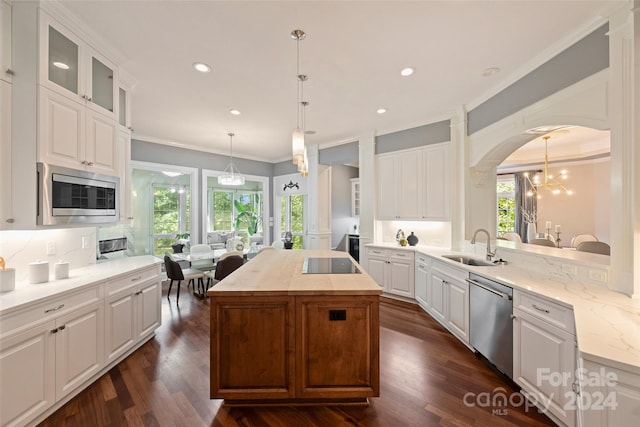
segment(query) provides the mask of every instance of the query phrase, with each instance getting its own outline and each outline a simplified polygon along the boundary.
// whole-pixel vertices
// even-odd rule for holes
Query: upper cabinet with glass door
[[[84,104],[91,109],[115,119],[114,104],[117,97],[117,89],[115,72],[116,68],[115,64],[102,55],[61,24],[45,14],[41,12],[40,41],[41,51],[40,83],[50,89]]]

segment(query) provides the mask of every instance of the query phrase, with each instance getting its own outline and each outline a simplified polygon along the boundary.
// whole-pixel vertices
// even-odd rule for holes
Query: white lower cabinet
[[[418,304],[425,310],[429,310],[431,303],[431,288],[430,275],[431,263],[430,258],[425,255],[420,253],[416,253],[415,258],[415,298]]]
[[[129,350],[135,343],[152,333],[161,323],[161,285],[157,277],[156,267],[145,269],[115,280],[106,283],[106,350],[108,363],[116,359]]]
[[[636,425],[640,416],[640,375],[595,361],[584,359],[581,364],[581,369],[579,377],[579,394],[577,398],[577,402],[579,409],[580,425],[587,427],[616,426],[629,426]]]
[[[23,425],[54,404],[55,400],[55,336],[50,333],[55,327],[55,321],[48,321],[0,340],[0,406],[0,426],[16,426]]]
[[[384,292],[412,299],[414,298],[414,252],[406,250],[399,250],[376,248],[369,247],[367,250],[367,271],[372,278],[382,287]]]
[[[431,265],[430,280],[430,288],[431,300],[428,310],[431,315],[465,343],[469,344],[469,289],[468,284],[465,279],[468,278],[468,271],[457,269],[445,263],[433,260]]]
[[[132,272],[114,281],[94,284],[61,296],[55,296],[44,302],[17,309],[0,317],[0,426],[20,426],[29,424],[60,407],[68,399],[102,374],[150,336],[161,323],[161,286],[159,264]]]
[[[577,387],[575,375],[577,347],[573,323],[567,324],[565,329],[557,326],[558,314],[571,310],[548,300],[514,289],[514,341],[514,362],[513,379],[522,389],[523,394],[539,408],[556,421],[563,425],[570,426],[576,425],[575,391]]]
[[[93,288],[7,316],[2,319],[0,347],[0,422],[2,426],[24,425],[51,406],[58,400],[99,372],[104,367],[104,307],[102,297],[102,285]]]

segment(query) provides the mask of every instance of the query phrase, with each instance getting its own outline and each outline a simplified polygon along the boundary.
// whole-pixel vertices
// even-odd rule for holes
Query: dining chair
[[[219,263],[220,261],[232,256],[238,256],[242,258],[244,258],[244,253],[241,251],[227,251],[219,257],[218,262]]]
[[[204,287],[203,278],[205,277],[205,273],[201,271],[189,268],[184,270],[177,261],[173,260],[169,254],[165,254],[164,260],[167,277],[170,281],[167,297],[170,301],[170,292],[174,282],[177,281],[176,305],[179,301],[180,289],[180,285],[183,280],[188,280],[188,286],[191,285],[195,294],[195,281],[197,278],[199,290],[202,290],[201,294],[203,294]]]
[[[610,255],[610,245],[604,242],[596,241],[585,241],[577,245],[576,251],[580,251],[605,255]]]
[[[571,247],[576,249],[578,245],[583,242],[596,241],[598,241],[597,237],[591,234],[581,234],[573,237],[571,241]]]
[[[284,249],[284,242],[281,240],[277,240],[273,242],[271,246],[276,249]]]
[[[513,241],[517,242],[522,243],[522,240],[519,234],[514,232],[505,232],[502,237],[507,240]]]
[[[556,244],[552,241],[548,239],[533,239],[527,243],[537,245],[551,247],[556,247]]]
[[[223,259],[222,256],[217,262],[215,271],[210,271],[205,273],[207,277],[213,281],[213,286],[219,282],[239,268],[243,266],[244,260],[241,256],[237,255],[231,255]],[[209,286],[209,279],[207,282],[207,290]]]
[[[191,261],[191,268],[202,271],[206,271],[215,269],[215,266],[213,258],[210,259],[194,260]],[[211,252],[210,246],[206,244],[197,244],[192,246],[189,253],[194,254]]]

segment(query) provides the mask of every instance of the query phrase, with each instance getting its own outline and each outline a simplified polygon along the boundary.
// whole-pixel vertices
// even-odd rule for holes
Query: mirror
[[[270,201],[269,178],[265,177],[245,175],[245,184],[240,186],[231,186],[219,184],[218,177],[222,172],[203,169],[202,174],[202,232],[201,241],[215,249],[225,247],[228,239],[235,237],[241,238],[246,246],[255,245],[270,245],[270,230],[269,223]]]

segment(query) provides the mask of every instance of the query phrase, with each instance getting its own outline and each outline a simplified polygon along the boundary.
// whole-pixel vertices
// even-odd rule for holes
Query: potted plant
[[[259,218],[256,212],[250,207],[241,203],[235,199],[234,204],[235,210],[239,213],[236,217],[234,223],[235,230],[246,229],[249,236],[251,236],[258,233],[259,223]],[[256,193],[256,204],[259,204],[260,196]]]
[[[189,239],[190,235],[189,233],[177,233],[175,239],[176,237],[176,243],[172,245],[173,252],[176,253],[182,253],[184,246],[189,243]]]

